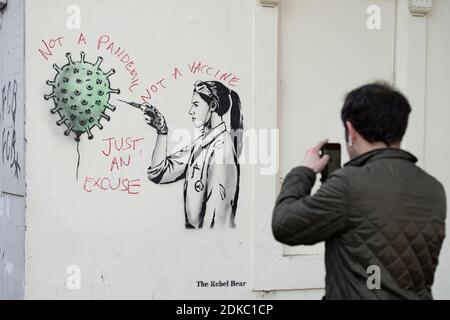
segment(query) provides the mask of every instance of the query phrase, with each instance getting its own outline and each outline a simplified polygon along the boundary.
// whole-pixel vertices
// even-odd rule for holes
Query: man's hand
[[[330,159],[329,155],[325,155],[321,158],[319,153],[321,149],[328,141],[328,139],[320,142],[314,147],[308,150],[305,155],[303,161],[302,165],[310,168],[316,173],[320,173],[327,165]]]

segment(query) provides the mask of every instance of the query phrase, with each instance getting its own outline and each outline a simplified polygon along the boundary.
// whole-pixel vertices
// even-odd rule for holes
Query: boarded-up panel
[[[340,1],[318,0],[284,0],[281,7],[280,75],[281,79],[280,104],[280,171],[282,178],[295,166],[299,165],[305,151],[322,139],[329,138],[331,142],[339,142],[342,146],[342,158],[344,164],[348,159],[345,148],[344,128],[340,119],[340,113],[345,93],[357,86],[376,80],[393,81],[395,2],[390,0],[350,0]],[[284,254],[318,254],[324,252],[321,244],[315,247],[285,248]],[[375,13],[379,13],[379,30],[370,24]]]
[[[25,206],[25,197],[2,193],[0,193],[0,299],[23,299],[24,291],[24,241],[25,223],[23,214]]]
[[[9,1],[6,10],[1,14],[0,23],[0,144],[0,173],[1,181],[0,186],[3,191],[24,196],[24,97],[23,93],[24,83],[24,12],[23,1],[18,1]]]
[[[246,128],[250,128],[253,118],[252,90],[253,84],[253,0],[180,1],[176,0],[88,1],[35,0],[27,2],[27,78],[27,101],[33,101],[33,106],[27,109],[27,264],[27,298],[242,298],[254,296],[250,288],[251,226],[251,167],[246,163],[240,167],[239,198],[235,220],[236,228],[210,229],[208,224],[201,230],[186,229],[185,210],[184,179],[160,186],[147,178],[157,134],[145,121],[141,111],[116,99],[138,102],[149,101],[165,116],[169,127],[168,150],[172,153],[191,143],[196,132],[189,112],[192,104],[194,84],[198,81],[218,81],[239,95]],[[101,119],[102,129],[92,128],[92,140],[85,131],[79,144],[80,160],[76,179],[78,158],[75,134],[64,135],[68,121],[57,124],[63,112],[49,113],[55,106],[53,98],[43,98],[54,90],[46,81],[54,81],[56,72],[52,65],[62,67],[68,63],[66,52],[71,53],[73,61],[79,62],[84,51],[85,61],[95,63],[98,56],[103,57],[101,69],[107,73],[113,67],[116,73],[109,77],[111,88],[119,88],[122,92],[111,94],[110,103],[117,107],[116,111],[105,110],[111,121]],[[192,200],[209,186],[200,179],[208,174],[207,165],[192,166],[192,174],[186,175],[197,186],[188,190]],[[81,14],[81,29],[67,29],[67,9],[75,3]],[[70,270],[81,270],[81,286],[79,290],[66,286]],[[210,199],[224,199],[235,194],[226,182]],[[213,288],[210,281],[222,281],[225,285]],[[226,93],[225,101],[229,104],[231,93]],[[73,104],[78,111],[83,108],[82,104]],[[63,94],[61,86],[55,89]],[[226,111],[224,122],[230,116]]]

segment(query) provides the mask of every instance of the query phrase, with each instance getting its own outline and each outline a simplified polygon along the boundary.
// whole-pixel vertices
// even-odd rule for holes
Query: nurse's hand
[[[305,155],[303,161],[302,165],[310,168],[316,173],[320,173],[327,165],[330,159],[329,155],[324,155],[322,158],[320,155],[320,151],[323,146],[328,142],[328,140],[324,140],[320,142],[319,142],[316,146],[308,150]]]
[[[164,117],[159,111],[157,108],[151,105],[147,104],[143,104],[142,107],[144,115],[144,118],[147,124],[156,129],[157,133],[163,135],[167,135],[168,131],[168,129],[166,121]]]

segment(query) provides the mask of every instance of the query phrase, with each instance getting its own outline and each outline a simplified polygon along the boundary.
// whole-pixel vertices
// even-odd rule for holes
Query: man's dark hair
[[[383,142],[388,146],[401,141],[405,133],[408,123],[408,118],[411,111],[410,105],[406,97],[397,90],[388,84],[383,82],[377,82],[362,86],[352,91],[347,94],[344,103],[341,113],[341,117],[343,122],[349,121],[360,135],[361,134],[368,142]]]

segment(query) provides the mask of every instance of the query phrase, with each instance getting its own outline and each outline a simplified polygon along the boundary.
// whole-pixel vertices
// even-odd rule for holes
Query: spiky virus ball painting
[[[119,94],[120,90],[111,88],[109,77],[115,73],[114,68],[105,73],[101,68],[103,57],[98,57],[95,65],[85,60],[85,53],[81,52],[80,57],[80,61],[73,61],[70,53],[65,54],[69,62],[62,67],[58,67],[55,63],[53,67],[56,71],[56,75],[53,81],[47,81],[46,83],[53,88],[53,92],[44,96],[46,100],[53,99],[54,107],[50,110],[52,114],[58,114],[61,118],[56,122],[58,126],[65,125],[66,129],[64,133],[68,137],[72,131],[75,135],[75,140],[79,141],[82,134],[86,133],[89,139],[93,139],[92,129],[95,127],[102,129],[103,127],[100,121],[104,119],[109,122],[110,118],[105,112],[107,109],[113,111],[117,108],[110,104],[110,96],[112,93]]]

